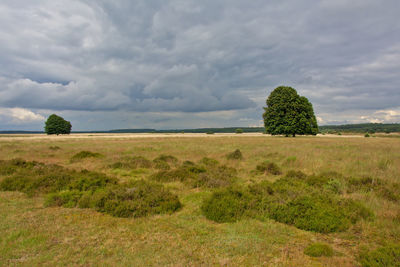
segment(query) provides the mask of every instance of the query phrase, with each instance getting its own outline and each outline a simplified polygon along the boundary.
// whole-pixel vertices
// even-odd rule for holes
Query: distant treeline
[[[242,129],[243,133],[250,132],[264,132],[265,128],[263,127],[229,127],[225,128],[209,128],[187,129],[171,129],[167,130],[145,129],[117,129],[105,131],[72,131],[72,133],[235,133],[237,129]],[[43,134],[43,131],[13,131],[0,131],[0,134]]]
[[[243,133],[251,133],[258,132],[263,133],[266,129],[263,127],[227,127],[225,128],[209,128],[187,129],[173,129],[167,130],[145,129],[117,129],[105,131],[74,131],[71,133],[235,133],[237,129],[241,129]],[[319,131],[323,133],[336,133],[340,132],[369,133],[383,132],[382,133],[400,132],[400,123],[391,124],[371,123],[366,123],[364,124],[357,124],[337,125],[319,126]],[[40,134],[45,133],[42,131],[0,131],[0,134]]]
[[[366,123],[362,124],[356,124],[338,125],[320,126],[319,128],[320,132],[345,132],[366,133],[375,133],[379,132],[383,133],[400,132],[400,124],[398,123],[391,124],[371,123]]]
[[[229,127],[225,128],[209,128],[187,129],[172,129],[166,130],[144,129],[120,129],[107,131],[110,133],[183,133],[235,133],[237,129],[242,129],[243,133],[256,132],[264,132],[265,128],[263,127]]]

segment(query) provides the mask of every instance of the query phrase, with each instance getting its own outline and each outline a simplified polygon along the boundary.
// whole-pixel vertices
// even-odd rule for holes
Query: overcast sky
[[[0,0],[0,129],[42,130],[46,117],[54,112],[72,122],[73,130],[100,130],[120,128],[154,128],[159,129],[262,125],[262,108],[269,93],[279,85],[291,86],[311,101],[320,125],[367,122],[400,122],[400,0],[295,0],[283,1],[261,0],[134,0]]]

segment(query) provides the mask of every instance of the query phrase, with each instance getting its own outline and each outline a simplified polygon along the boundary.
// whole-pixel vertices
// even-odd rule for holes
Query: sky
[[[137,128],[171,129],[236,126],[263,126],[262,115],[266,99],[272,90],[280,85],[291,86],[310,100],[320,125],[374,122],[391,123],[400,121],[400,0],[285,0],[281,1],[265,0],[112,0],[0,0],[0,130],[43,130],[44,122],[49,115],[55,113],[72,122],[72,130],[97,130]]]

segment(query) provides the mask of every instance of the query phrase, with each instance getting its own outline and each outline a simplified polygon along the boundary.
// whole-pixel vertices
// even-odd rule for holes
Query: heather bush
[[[248,207],[250,202],[251,196],[247,194],[243,191],[238,189],[229,188],[220,190],[213,193],[209,198],[205,199],[201,207],[201,209],[206,218],[213,221],[221,223],[228,222],[234,222],[240,220],[244,215]]]
[[[305,254],[312,257],[320,257],[322,256],[329,257],[333,256],[334,251],[333,250],[328,244],[320,243],[314,243],[305,248],[304,253]]]
[[[141,156],[136,156],[132,157],[124,158],[123,161],[119,161],[111,165],[112,168],[127,169],[147,168],[151,168],[153,165],[152,161],[149,160]]]
[[[161,185],[140,180],[128,184],[108,187],[94,192],[89,202],[89,206],[97,210],[111,215],[117,217],[142,217],[153,214],[157,214],[172,213],[180,209],[182,206],[177,196],[170,192]]]
[[[394,245],[389,245],[378,248],[374,250],[361,252],[358,259],[360,263],[363,267],[383,267],[400,266],[400,245],[396,244]]]
[[[236,150],[226,155],[227,159],[232,160],[242,160],[243,158],[243,156],[240,150],[238,149],[236,149]]]
[[[72,163],[77,162],[83,159],[88,158],[99,158],[104,156],[102,154],[88,151],[82,151],[78,153],[71,157],[70,162]]]
[[[266,161],[256,166],[256,170],[259,172],[267,174],[278,175],[282,174],[281,170],[278,165],[272,162]]]

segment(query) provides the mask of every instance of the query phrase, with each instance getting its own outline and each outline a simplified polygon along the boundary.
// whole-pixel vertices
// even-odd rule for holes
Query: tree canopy
[[[264,108],[265,111],[263,115],[265,128],[267,133],[274,135],[282,134],[287,136],[290,135],[295,136],[296,134],[301,135],[311,134],[314,135],[318,133],[318,127],[312,105],[306,97],[298,95],[297,91],[291,87],[281,86],[273,90],[266,101],[267,107]]]
[[[50,135],[51,134],[57,134],[55,135],[64,134],[70,134],[72,126],[70,122],[61,117],[56,115],[57,114],[53,114],[51,115],[50,115],[45,123],[45,127],[44,128],[46,133]]]

